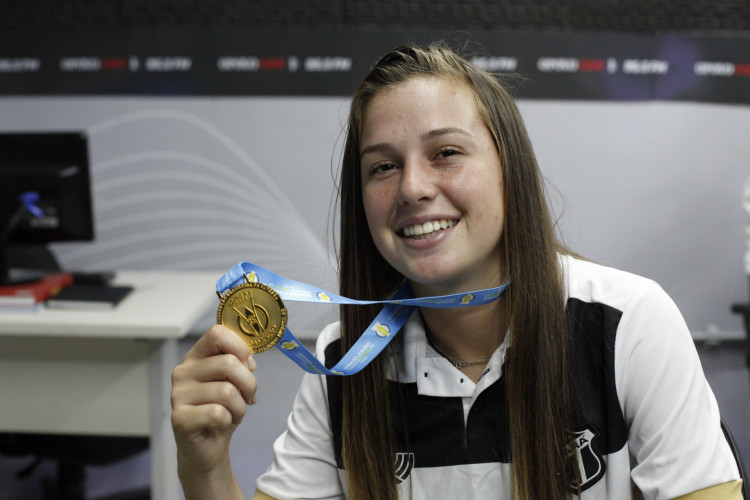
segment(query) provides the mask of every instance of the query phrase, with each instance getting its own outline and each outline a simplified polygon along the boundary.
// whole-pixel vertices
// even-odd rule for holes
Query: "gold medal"
[[[287,322],[287,312],[281,299],[275,290],[268,286],[260,283],[243,283],[228,291],[221,299],[217,313],[217,322],[233,331],[245,341],[255,353],[266,351],[275,345],[281,338],[285,330]]]

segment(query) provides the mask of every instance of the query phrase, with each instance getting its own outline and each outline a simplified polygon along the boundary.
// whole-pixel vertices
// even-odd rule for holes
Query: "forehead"
[[[363,139],[374,128],[391,127],[395,124],[400,124],[403,120],[418,121],[425,125],[446,126],[446,121],[484,122],[481,118],[474,92],[468,83],[458,78],[441,76],[420,76],[412,77],[403,82],[383,88],[376,93],[365,108],[362,119],[362,131]]]

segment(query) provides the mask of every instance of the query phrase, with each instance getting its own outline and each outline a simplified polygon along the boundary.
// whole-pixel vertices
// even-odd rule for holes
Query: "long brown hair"
[[[473,65],[439,42],[426,47],[399,47],[386,54],[367,75],[354,95],[350,112],[339,187],[341,227],[339,255],[340,291],[345,296],[364,299],[382,299],[402,281],[403,277],[384,260],[377,250],[367,228],[361,192],[360,146],[363,118],[372,99],[382,89],[395,86],[415,76],[430,76],[456,79],[467,84],[474,94],[479,112],[493,136],[500,156],[503,179],[505,218],[503,240],[505,269],[514,278],[506,299],[510,319],[510,340],[505,373],[514,498],[525,500],[567,498],[573,476],[565,449],[571,432],[572,415],[567,372],[567,337],[563,283],[556,253],[562,249],[555,235],[539,169],[521,116],[512,98],[496,78]],[[397,499],[387,377],[387,356],[380,356],[358,375],[343,378],[342,453],[351,499]],[[374,308],[342,306],[342,350],[349,349],[377,312]]]

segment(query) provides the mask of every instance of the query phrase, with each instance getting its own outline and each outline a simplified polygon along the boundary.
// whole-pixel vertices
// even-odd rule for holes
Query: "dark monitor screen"
[[[93,240],[94,232],[87,137],[82,132],[28,132],[24,133],[0,133],[0,229],[6,236],[8,244],[42,244],[51,242]],[[8,228],[8,223],[19,209],[21,193],[30,191],[40,194],[36,206],[42,211],[39,217],[24,212],[13,228]]]

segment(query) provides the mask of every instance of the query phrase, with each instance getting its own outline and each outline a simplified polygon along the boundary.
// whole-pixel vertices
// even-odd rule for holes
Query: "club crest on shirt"
[[[398,452],[400,453],[396,453],[395,468],[396,481],[399,484],[408,478],[415,463],[415,457],[414,453]]]
[[[598,453],[592,445],[593,441],[598,437],[598,432],[588,427],[580,431],[574,433],[573,440],[569,446],[569,453],[576,453],[581,482],[580,487],[581,491],[588,489],[604,476],[606,465],[602,455]]]

